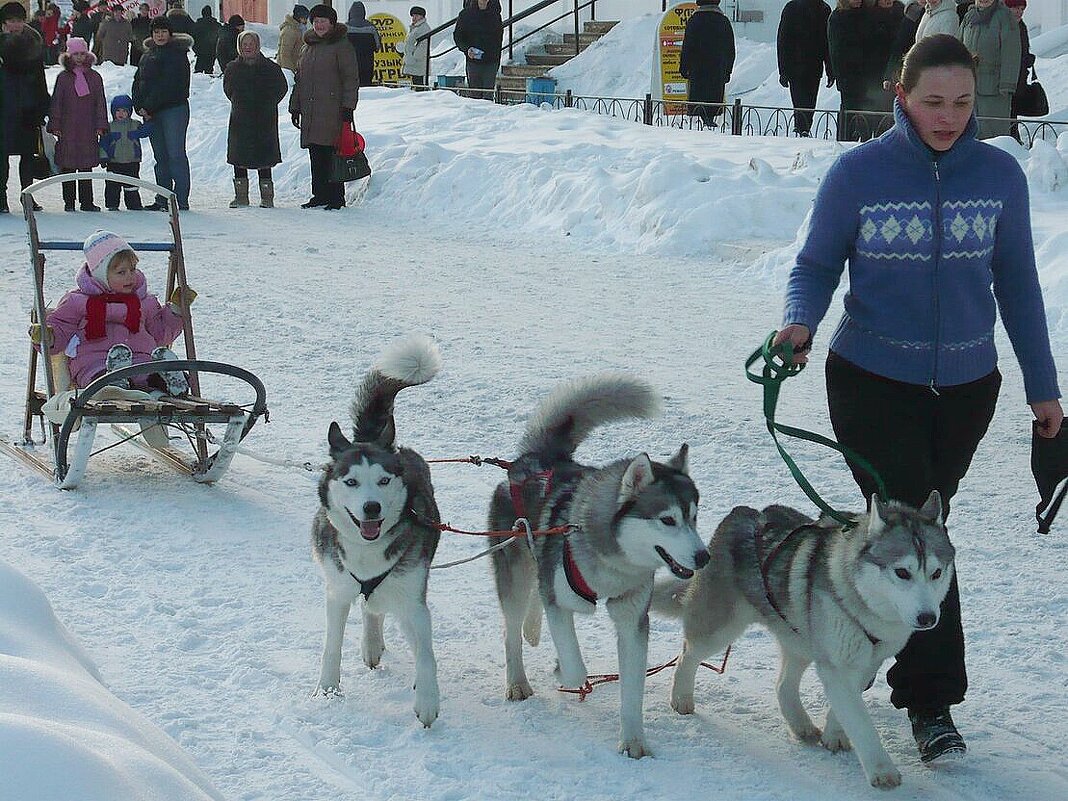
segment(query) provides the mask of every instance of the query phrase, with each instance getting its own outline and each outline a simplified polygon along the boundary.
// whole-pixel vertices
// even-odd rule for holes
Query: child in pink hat
[[[102,78],[93,68],[95,57],[89,50],[84,38],[72,37],[67,40],[65,52],[60,55],[59,62],[63,69],[57,77],[53,93],[47,129],[57,137],[55,156],[57,166],[63,173],[90,170],[99,165],[99,136],[108,130],[108,118]],[[100,211],[93,201],[92,180],[77,181],[78,200],[82,211]],[[62,183],[65,211],[75,211],[75,181]]]
[[[166,304],[161,304],[155,295],[148,292],[145,276],[137,267],[139,257],[123,238],[109,231],[98,230],[87,238],[83,247],[85,262],[76,273],[77,288],[67,293],[47,318],[46,341],[51,354],[64,352],[68,355],[71,377],[76,387],[83,388],[102,374],[143,362],[178,358],[168,347],[183,329],[183,317],[179,304],[180,294],[177,288]],[[134,377],[133,384],[140,389],[157,389],[175,397],[189,391],[186,377],[179,371],[164,372]],[[187,308],[197,293],[188,290],[183,307]]]

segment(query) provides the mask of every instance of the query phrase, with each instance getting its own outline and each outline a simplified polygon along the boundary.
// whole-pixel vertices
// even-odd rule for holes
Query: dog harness
[[[366,580],[362,580],[351,571],[349,571],[350,576],[356,581],[360,588],[360,593],[367,601],[374,591],[391,572],[397,566],[394,564],[383,573],[375,577]]]
[[[595,605],[598,599],[597,595],[592,589],[581,573],[574,559],[569,540],[565,540],[564,546],[563,563],[564,574],[569,586],[579,597],[588,602]]]

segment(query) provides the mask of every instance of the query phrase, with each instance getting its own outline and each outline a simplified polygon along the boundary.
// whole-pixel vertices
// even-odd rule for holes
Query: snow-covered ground
[[[363,91],[357,117],[375,173],[362,204],[335,214],[295,208],[307,195],[308,163],[283,110],[277,210],[228,210],[230,172],[225,162],[227,104],[218,81],[194,75],[190,140],[194,191],[182,225],[201,356],[244,365],[267,383],[271,423],[257,427],[245,444],[264,458],[323,461],[327,424],[344,418],[353,387],[378,351],[401,332],[428,331],[440,342],[446,368],[432,384],[400,396],[399,439],[431,458],[477,454],[510,457],[528,412],[556,381],[606,368],[634,371],[664,392],[662,417],[597,432],[579,455],[593,464],[645,449],[663,457],[688,440],[706,535],[732,506],[781,500],[808,510],[762,428],[759,393],[742,375],[743,358],[777,322],[785,273],[818,182],[840,145],[654,129],[571,111],[496,106],[443,93]],[[504,701],[501,626],[487,566],[481,561],[433,573],[429,595],[443,697],[442,718],[427,732],[411,714],[412,657],[391,625],[382,669],[368,672],[359,659],[356,614],[345,642],[342,701],[313,698],[322,632],[322,585],[310,557],[307,532],[317,503],[313,475],[240,457],[218,487],[195,486],[140,453],[117,448],[93,460],[82,488],[60,493],[9,459],[0,466],[0,799],[317,801],[333,797],[417,799],[669,799],[701,794],[751,799],[874,798],[852,754],[835,755],[790,741],[774,702],[775,648],[757,629],[740,639],[724,676],[701,675],[697,717],[680,718],[667,707],[668,672],[648,680],[645,725],[656,758],[633,761],[617,756],[618,690],[603,686],[583,703],[553,690],[551,644],[528,653],[536,696],[520,705]],[[929,769],[919,764],[903,714],[891,709],[882,679],[867,695],[873,718],[905,777],[898,799],[1068,798],[1064,528],[1043,539],[1033,535],[1034,486],[1028,468],[1029,419],[1018,369],[1002,334],[1004,384],[1000,409],[954,505],[952,532],[957,545],[971,670],[969,700],[955,713],[972,749],[963,764]],[[1040,269],[1057,354],[1068,344],[1068,140],[1026,152],[1005,141],[1029,174]],[[30,299],[24,224],[14,215],[1,218],[0,427],[12,439],[21,426]],[[443,519],[464,528],[479,529],[497,475],[490,467],[441,465],[433,473]],[[139,238],[162,232],[162,215],[61,213],[58,195],[44,198],[43,234],[80,239],[99,225]],[[789,422],[828,431],[818,363],[784,389],[783,414]],[[830,454],[801,451],[802,466],[833,504],[855,507],[860,500],[842,464]],[[590,669],[615,670],[614,636],[603,612],[579,625]],[[650,660],[666,661],[681,645],[677,623],[653,621]],[[68,287],[78,260],[53,254],[48,264],[51,299]],[[447,534],[438,552],[442,561],[474,554],[481,543]],[[133,70],[105,67],[107,95],[128,90]],[[147,255],[142,264],[157,290],[163,282],[163,261]],[[803,685],[810,705],[823,704],[816,680]],[[1054,107],[1068,108],[1068,91],[1050,86]],[[625,73],[619,59],[604,63],[602,75]]]

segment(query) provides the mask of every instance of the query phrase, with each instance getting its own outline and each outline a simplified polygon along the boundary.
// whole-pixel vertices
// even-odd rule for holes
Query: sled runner
[[[129,241],[130,247],[138,253],[166,253],[169,257],[164,299],[179,288],[183,319],[182,337],[186,358],[165,362],[167,371],[182,371],[188,374],[189,393],[178,397],[120,386],[128,379],[160,372],[161,362],[136,364],[101,375],[82,390],[72,387],[65,353],[48,355],[46,346],[39,351],[31,344],[22,435],[15,443],[0,439],[0,450],[54,480],[61,489],[75,488],[83,477],[90,457],[127,441],[146,450],[166,464],[205,484],[217,481],[226,471],[238,446],[260,417],[267,415],[264,384],[252,373],[237,366],[197,358],[190,310],[185,301],[187,284],[176,197],[172,192],[150,182],[113,173],[89,172],[54,176],[31,184],[20,194],[29,236],[34,297],[30,323],[43,323],[48,313],[45,300],[45,252],[72,251],[81,259],[84,237],[78,240],[41,239],[35,214],[35,195],[68,180],[114,181],[126,188],[146,190],[167,199],[170,236],[166,241]],[[254,393],[254,401],[245,404],[201,397],[201,374],[225,375],[244,383]],[[119,440],[93,451],[93,444],[99,424],[109,424]],[[127,220],[143,223],[150,212],[122,215]],[[37,388],[39,362],[43,364],[45,388]],[[41,438],[34,440],[34,418],[39,419]],[[172,439],[187,442],[186,448],[172,446]],[[91,223],[98,224],[107,220],[91,214]],[[226,426],[220,435],[212,432],[211,426]],[[180,432],[173,439],[168,432]]]

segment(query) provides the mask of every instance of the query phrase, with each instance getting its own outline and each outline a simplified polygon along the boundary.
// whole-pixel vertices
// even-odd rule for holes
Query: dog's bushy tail
[[[625,373],[603,373],[563,383],[556,388],[538,407],[529,421],[520,442],[520,453],[542,453],[554,458],[570,457],[594,428],[607,423],[628,418],[650,418],[660,411],[660,399],[655,390],[647,383]]]
[[[690,585],[690,581],[673,578],[656,579],[653,591],[650,608],[653,613],[666,618],[680,618],[683,613],[685,595]]]
[[[392,342],[380,355],[359,386],[350,407],[350,414],[353,425],[353,439],[358,442],[373,442],[390,448],[395,445],[396,430],[393,415],[395,397],[402,389],[427,383],[440,371],[442,361],[437,345],[430,337],[420,334],[412,334]]]

